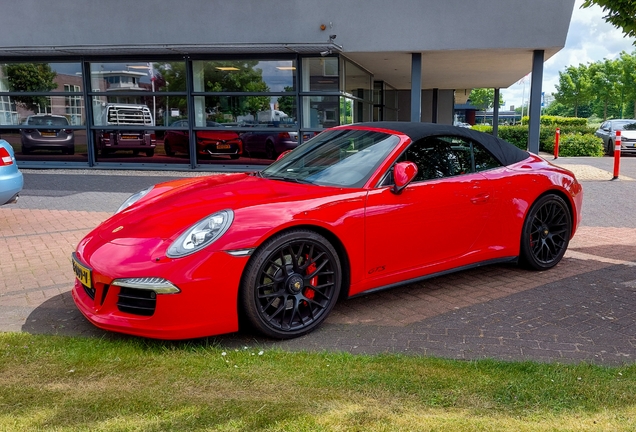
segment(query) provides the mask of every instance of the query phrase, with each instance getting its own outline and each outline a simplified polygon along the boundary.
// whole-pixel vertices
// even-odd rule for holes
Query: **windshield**
[[[617,130],[636,130],[636,122],[632,121],[628,121],[624,122],[616,122],[614,125],[614,129]]]
[[[273,164],[261,172],[262,177],[321,185],[348,187],[362,187],[388,155],[399,144],[399,137],[384,133],[362,130],[341,129],[325,131],[298,147],[289,155]]]

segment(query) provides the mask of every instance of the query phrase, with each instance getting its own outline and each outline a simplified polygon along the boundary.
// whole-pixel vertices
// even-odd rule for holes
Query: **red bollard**
[[[621,132],[619,129],[616,133],[616,138],[614,152],[614,171],[612,180],[619,180],[620,155],[621,157]]]
[[[559,154],[559,146],[560,132],[560,128],[556,128],[555,136],[554,155],[554,159],[557,159]]]

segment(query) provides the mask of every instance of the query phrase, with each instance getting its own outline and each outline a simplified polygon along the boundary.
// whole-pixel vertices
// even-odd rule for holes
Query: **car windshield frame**
[[[323,132],[299,146],[289,154],[274,163],[260,172],[261,177],[291,182],[350,188],[360,188],[364,186],[388,156],[400,144],[400,137],[394,134],[362,129],[335,129]]]

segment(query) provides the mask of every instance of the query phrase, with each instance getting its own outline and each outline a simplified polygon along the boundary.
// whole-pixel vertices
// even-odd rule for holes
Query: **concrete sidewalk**
[[[258,345],[293,350],[341,350],[356,353],[405,353],[464,359],[484,358],[570,362],[582,361],[607,365],[632,363],[636,357],[636,180],[636,157],[622,158],[620,181],[611,181],[613,159],[607,158],[561,158],[555,162],[575,172],[584,185],[583,222],[562,263],[550,271],[537,273],[510,266],[491,266],[459,273],[339,303],[323,326],[309,335],[287,342],[276,342],[241,333],[209,339],[229,348]],[[70,255],[78,241],[91,229],[109,216],[130,194],[151,184],[191,173],[65,171],[27,171],[25,175],[25,189],[19,204],[0,207],[0,330],[46,334],[78,335],[117,338],[127,337],[98,330],[86,321],[74,306],[70,294],[74,276],[70,264]]]

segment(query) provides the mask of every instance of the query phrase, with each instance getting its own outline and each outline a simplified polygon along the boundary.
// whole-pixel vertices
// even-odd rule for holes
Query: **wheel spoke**
[[[325,248],[324,244],[311,238],[300,238],[280,244],[270,252],[259,267],[254,287],[253,298],[257,306],[256,311],[265,325],[280,335],[287,333],[297,333],[323,319],[331,308],[337,297],[338,275],[336,263],[332,252]]]

